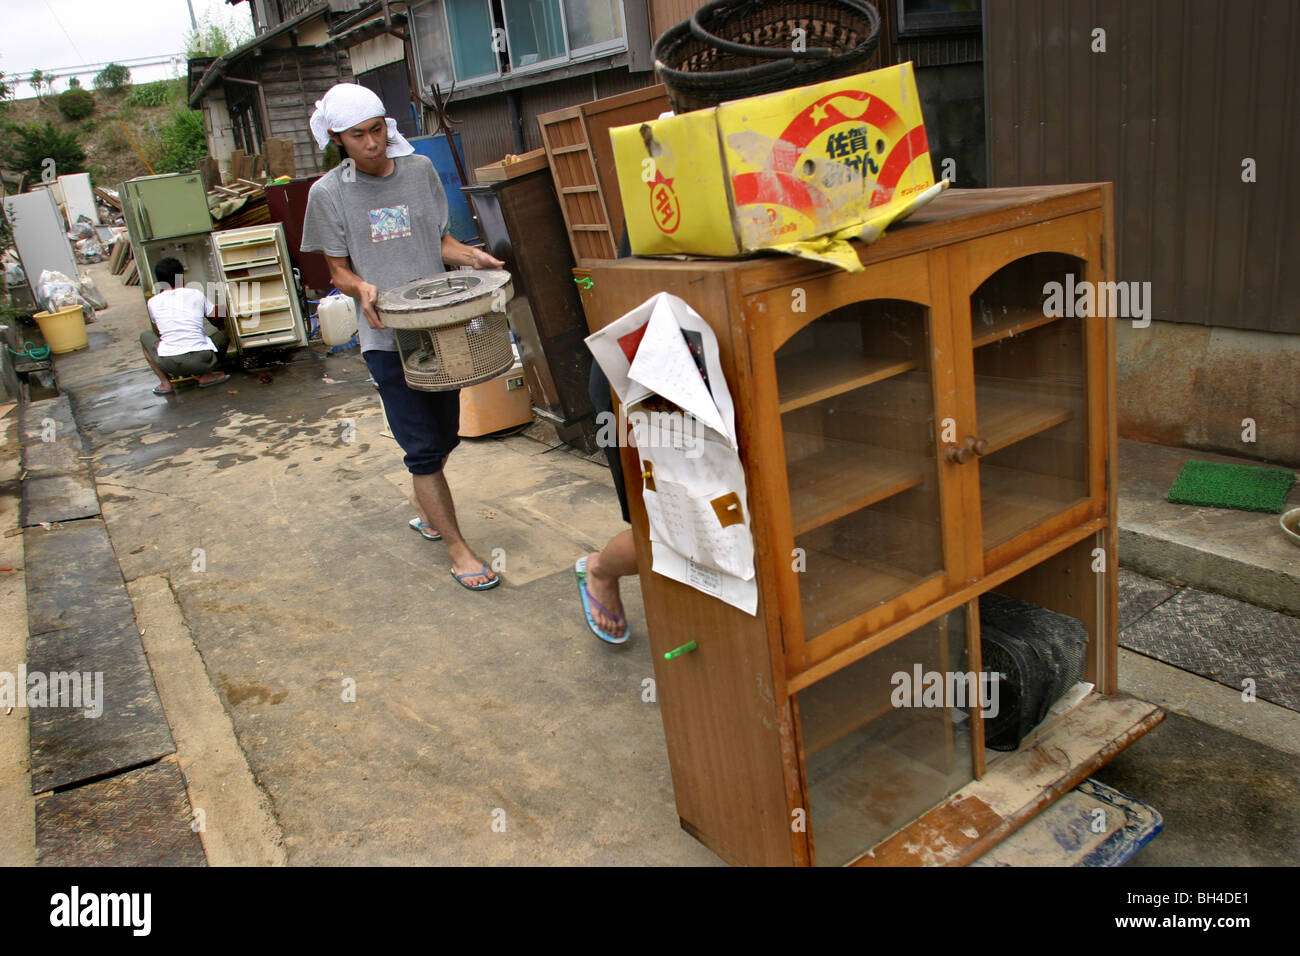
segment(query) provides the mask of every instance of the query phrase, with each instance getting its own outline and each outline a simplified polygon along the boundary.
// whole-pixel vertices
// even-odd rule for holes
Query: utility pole
[[[197,24],[192,5],[192,0],[186,0],[188,10],[193,30],[197,33]]]

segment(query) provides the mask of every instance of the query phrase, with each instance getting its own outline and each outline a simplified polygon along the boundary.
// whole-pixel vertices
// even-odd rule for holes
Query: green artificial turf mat
[[[1185,465],[1166,496],[1169,502],[1269,513],[1281,513],[1287,495],[1296,478],[1295,472],[1285,469],[1189,460]]]

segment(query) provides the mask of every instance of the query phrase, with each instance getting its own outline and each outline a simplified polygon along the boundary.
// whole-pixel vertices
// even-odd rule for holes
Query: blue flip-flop
[[[418,516],[408,521],[408,526],[413,530],[421,534],[426,540],[435,541],[442,540],[440,533],[432,525],[425,522]]]
[[[614,614],[597,601],[588,591],[586,585],[586,559],[584,555],[575,562],[574,568],[586,621],[592,633],[604,642],[616,645],[626,643],[630,637],[630,629],[623,614]],[[608,617],[618,623],[623,623],[625,628],[622,636],[614,636],[600,629],[595,623],[592,613],[593,605]]]
[[[463,588],[475,591],[482,591],[494,588],[501,583],[500,575],[495,575],[485,565],[481,565],[481,569],[477,571],[467,572],[463,574],[456,574],[454,567],[450,569],[452,575]],[[465,582],[466,578],[477,576],[487,576],[492,575],[491,580],[477,585],[470,585]]]

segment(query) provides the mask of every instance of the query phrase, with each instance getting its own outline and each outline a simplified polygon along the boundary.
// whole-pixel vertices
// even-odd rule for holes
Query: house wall
[[[402,41],[391,35],[380,35],[349,48],[348,52],[354,74],[361,74],[388,64],[403,60],[405,55]]]
[[[1245,5],[1225,0],[1077,3],[1066,0],[1010,0],[985,5],[991,183],[997,185],[1114,181],[1119,279],[1152,282],[1153,319],[1300,335],[1300,271],[1292,266],[1300,257],[1300,196],[1290,179],[1296,168],[1296,130],[1300,130],[1300,7],[1290,0],[1259,0]],[[1248,181],[1246,161],[1253,163],[1253,181]]]
[[[315,104],[334,83],[353,81],[353,72],[346,53],[305,47],[266,50],[255,62],[261,65],[258,73],[248,78],[260,79],[264,90],[272,137],[293,141],[297,176],[320,172],[322,155],[312,138],[308,121]]]
[[[213,86],[203,100],[203,115],[209,146],[209,154],[228,168],[230,155],[236,147],[225,93],[219,83]]]
[[[1296,464],[1300,453],[1300,272],[1291,265],[1300,257],[1300,198],[1287,177],[1296,167],[1295,130],[1300,129],[1300,8],[1287,0],[1261,0],[1245,6],[1224,0],[1070,3],[1065,0],[1009,0],[984,6],[991,182],[995,185],[1114,181],[1117,280],[1148,283],[1149,325],[1118,321],[1119,429],[1127,437]],[[1243,419],[1256,421],[1257,441],[1242,442]],[[1253,161],[1253,182],[1242,164]]]

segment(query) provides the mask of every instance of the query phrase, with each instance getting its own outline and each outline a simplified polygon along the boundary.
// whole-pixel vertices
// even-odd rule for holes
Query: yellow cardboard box
[[[946,182],[936,186],[911,63],[610,130],[632,252],[639,255],[691,254],[732,258],[766,247],[836,262],[848,268],[860,267],[845,238],[873,239],[897,216],[936,194]]]

